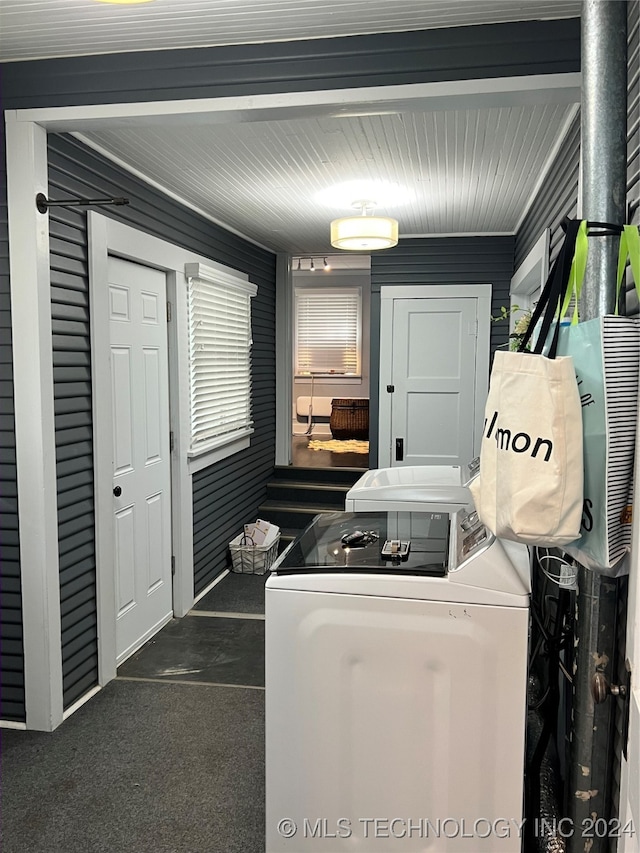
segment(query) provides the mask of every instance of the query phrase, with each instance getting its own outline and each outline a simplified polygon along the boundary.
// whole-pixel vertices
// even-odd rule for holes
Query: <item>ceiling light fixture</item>
[[[375,209],[375,202],[365,200],[354,202],[352,206],[361,210],[361,216],[346,217],[331,221],[331,243],[334,248],[353,251],[372,251],[394,247],[398,242],[398,221],[392,218],[368,215],[368,211]]]
[[[297,271],[300,271],[301,269],[301,258],[298,258],[297,267]]]
[[[310,270],[311,272],[315,272],[315,269],[314,260],[312,257],[310,260]]]
[[[327,272],[331,270],[331,268],[330,263],[329,265],[325,256],[323,267],[324,267],[324,271]]]

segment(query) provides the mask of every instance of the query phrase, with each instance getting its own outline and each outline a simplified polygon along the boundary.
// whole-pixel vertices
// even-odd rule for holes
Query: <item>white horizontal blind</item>
[[[295,332],[296,374],[301,375],[310,373],[360,375],[360,340],[361,288],[297,288],[295,296],[296,328]]]
[[[251,328],[251,296],[234,288],[193,277],[188,288],[190,371],[190,403],[192,440],[192,451],[216,438],[233,434],[251,428],[251,379],[250,366]]]

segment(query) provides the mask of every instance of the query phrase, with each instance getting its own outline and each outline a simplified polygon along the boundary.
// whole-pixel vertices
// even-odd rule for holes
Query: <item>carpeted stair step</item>
[[[312,504],[303,505],[292,503],[288,501],[266,500],[259,508],[259,517],[277,525],[282,529],[292,529],[300,532],[318,513],[331,513],[341,510],[333,505],[319,502]]]
[[[295,528],[282,528],[280,532],[280,539],[279,543],[278,554],[282,553],[295,538],[301,533],[304,528],[299,529]]]
[[[274,479],[279,481],[286,480],[297,482],[352,486],[365,473],[365,469],[357,468],[311,468],[287,466],[276,466],[274,472]]]
[[[285,479],[275,478],[267,484],[267,499],[271,501],[287,502],[295,505],[320,504],[332,507],[337,510],[344,509],[346,495],[350,488],[349,484],[340,484],[297,482]]]

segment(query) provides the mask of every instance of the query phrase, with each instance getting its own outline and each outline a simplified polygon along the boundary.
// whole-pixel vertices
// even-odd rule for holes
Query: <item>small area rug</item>
[[[340,453],[350,453],[367,454],[369,451],[369,442],[365,440],[337,440],[333,439],[328,441],[314,440],[310,440],[308,445],[309,449],[316,450],[322,450]]]

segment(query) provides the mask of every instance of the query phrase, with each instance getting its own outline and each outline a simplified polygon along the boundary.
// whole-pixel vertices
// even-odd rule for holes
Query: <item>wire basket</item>
[[[274,540],[266,545],[255,545],[248,541],[245,534],[241,534],[233,539],[229,544],[232,560],[232,571],[238,573],[257,574],[262,576],[273,564],[277,556],[280,537],[279,531]]]

